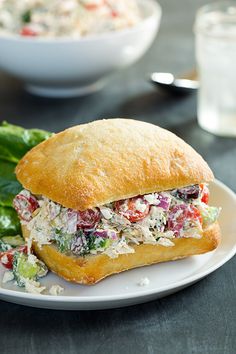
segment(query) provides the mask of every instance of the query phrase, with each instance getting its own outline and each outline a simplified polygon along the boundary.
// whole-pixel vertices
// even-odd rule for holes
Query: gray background
[[[41,310],[0,302],[0,347],[2,353],[53,353],[124,353],[198,353],[227,354],[236,352],[236,335],[235,331],[236,311],[235,295],[236,291],[235,275],[236,257],[214,273],[198,283],[178,293],[163,299],[142,305],[121,309],[91,312],[73,312]],[[194,65],[194,38],[192,30],[195,11],[205,2],[198,0],[161,0],[163,15],[160,32],[152,48],[139,63],[114,77],[103,91],[85,98],[65,100],[50,100],[31,96],[24,92],[20,83],[0,73],[0,118],[28,127],[39,127],[54,131],[58,131],[69,126],[105,117],[130,117],[154,123],[171,130],[183,138],[201,153],[207,160],[218,178],[236,191],[236,140],[215,137],[205,132],[198,127],[196,119],[196,96],[172,97],[158,91],[145,79],[148,73],[154,71],[171,71],[178,73],[191,69]]]

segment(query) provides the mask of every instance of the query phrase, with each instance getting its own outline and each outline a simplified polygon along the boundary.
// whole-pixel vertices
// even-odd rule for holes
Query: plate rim
[[[74,303],[79,304],[90,303],[99,303],[121,301],[132,299],[143,298],[158,294],[164,293],[176,288],[182,288],[195,282],[202,279],[216,270],[222,266],[230,260],[236,253],[236,240],[230,252],[227,253],[222,259],[211,266],[204,271],[198,273],[180,280],[173,282],[170,284],[164,285],[157,290],[155,289],[146,289],[138,293],[128,292],[124,294],[108,295],[100,295],[91,297],[81,296],[74,296],[58,295],[58,296],[43,294],[33,294],[9,289],[5,289],[0,286],[0,296],[7,296],[11,301],[11,298],[27,299],[35,301],[39,301],[44,303],[48,302],[53,303],[61,303],[61,302],[70,304]],[[227,186],[222,182],[216,179],[210,183],[212,183],[218,186],[230,195],[236,202],[236,193]],[[216,250],[212,252],[211,253],[216,252]]]

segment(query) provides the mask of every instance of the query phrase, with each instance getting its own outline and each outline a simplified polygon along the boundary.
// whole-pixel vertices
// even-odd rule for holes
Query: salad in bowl
[[[50,97],[68,97],[84,95],[95,91],[103,87],[110,75],[133,64],[143,56],[152,44],[159,28],[161,16],[161,8],[155,0],[68,0],[64,1],[28,0],[19,1],[13,0],[0,0],[0,69],[23,81],[26,90],[34,94]]]
[[[18,34],[24,36],[57,37],[65,37],[63,36],[77,37],[100,33],[120,30],[134,26],[142,20],[142,15],[140,9],[136,0],[62,0],[64,1],[53,0],[49,1],[45,0],[21,0],[20,2],[16,0],[0,0],[0,30],[7,33]]]

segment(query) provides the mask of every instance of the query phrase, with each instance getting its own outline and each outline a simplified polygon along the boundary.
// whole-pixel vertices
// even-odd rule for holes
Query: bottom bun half
[[[68,281],[87,285],[91,285],[96,283],[110,275],[122,272],[130,269],[167,261],[175,260],[194,255],[206,253],[215,249],[220,244],[220,229],[217,222],[204,230],[202,239],[190,238],[177,238],[173,240],[175,246],[168,247],[160,245],[143,244],[133,246],[135,253],[129,254],[123,254],[116,258],[111,258],[105,254],[91,255],[80,257],[70,256],[60,253],[54,245],[46,245],[39,247],[35,242],[33,245],[34,252],[47,266],[51,270]],[[25,240],[29,235],[29,231],[24,225],[22,228]]]

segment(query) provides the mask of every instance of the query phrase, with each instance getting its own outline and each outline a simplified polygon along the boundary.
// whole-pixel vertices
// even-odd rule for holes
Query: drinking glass
[[[200,84],[200,88],[198,94],[198,121],[200,126],[204,129],[217,135],[226,136],[236,136],[236,1],[224,1],[222,2],[214,3],[204,6],[198,11],[195,24],[196,42],[196,54]]]

